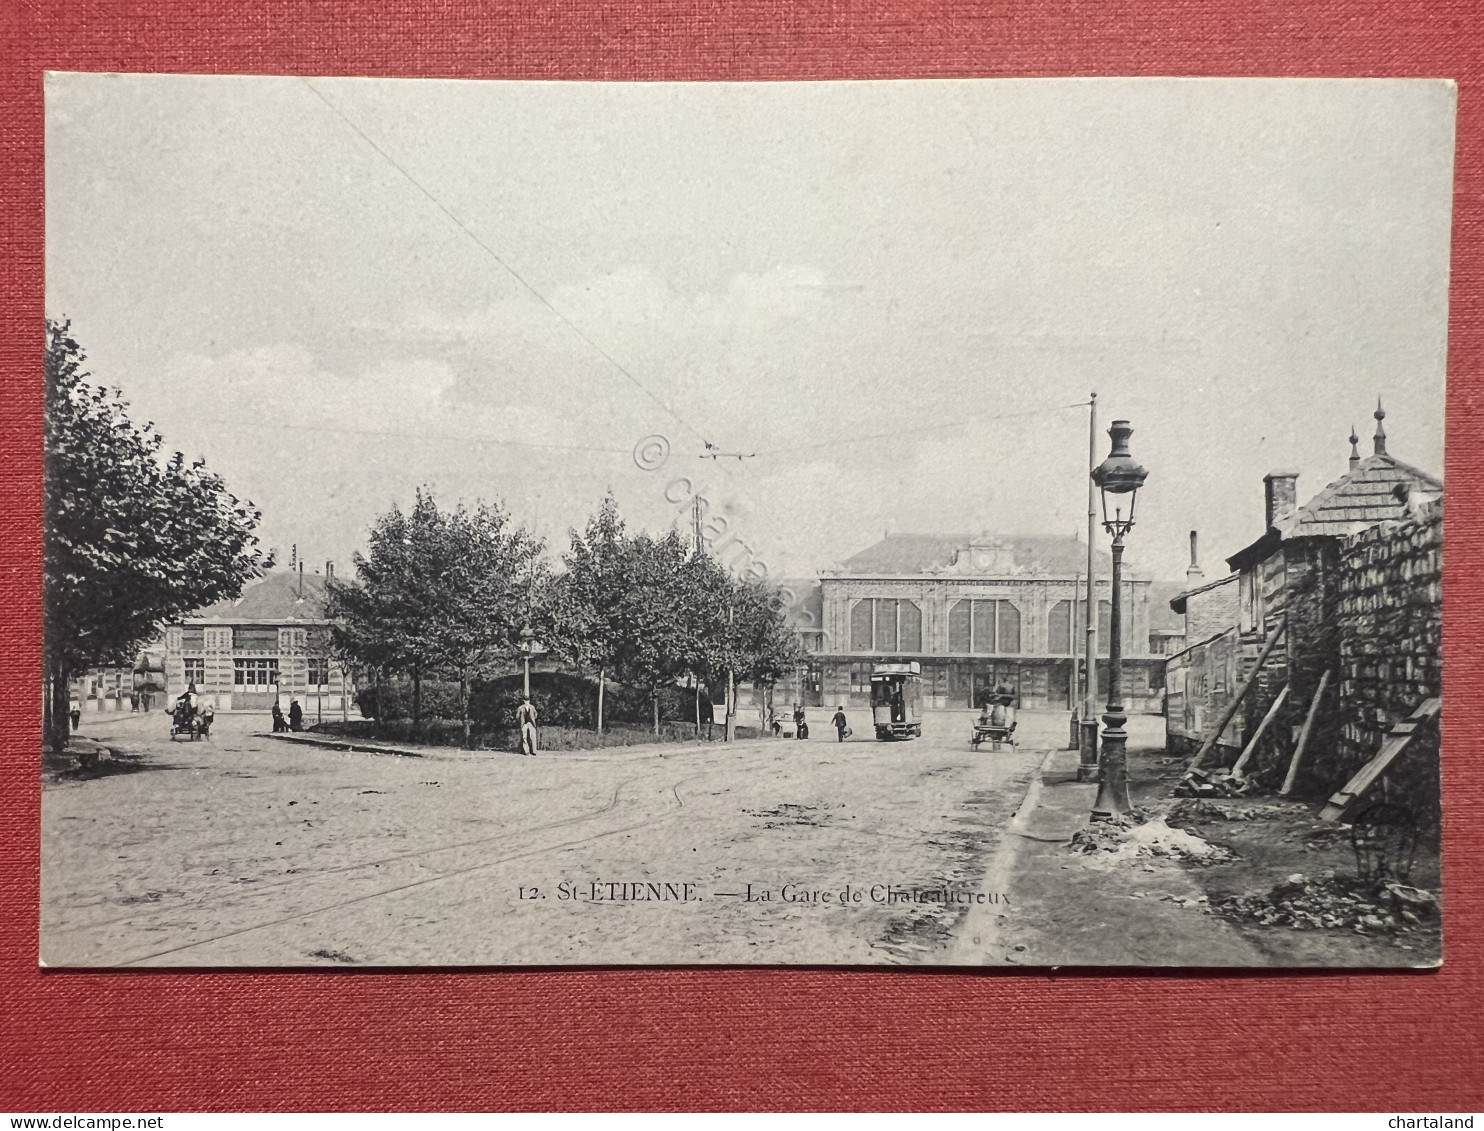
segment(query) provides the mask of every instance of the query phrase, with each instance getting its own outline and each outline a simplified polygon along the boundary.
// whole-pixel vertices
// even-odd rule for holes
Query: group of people
[[[302,707],[296,698],[291,698],[287,719],[284,714],[279,703],[275,700],[271,710],[274,733],[289,731],[297,732],[302,731],[304,714]]]
[[[1015,727],[1015,695],[1007,688],[1002,686],[985,698],[976,725],[980,727],[1004,728],[1009,731],[1013,731]]]
[[[795,704],[793,712],[794,725],[794,735],[796,739],[805,740],[809,738],[809,730],[805,708],[802,704]],[[837,732],[837,741],[843,742],[851,733],[844,710],[843,705],[839,705],[836,712],[831,721]]]
[[[186,690],[176,700],[172,715],[176,727],[183,730],[195,722],[201,735],[207,738],[214,719],[214,708],[210,702],[204,700],[198,695],[195,684],[191,682]]]

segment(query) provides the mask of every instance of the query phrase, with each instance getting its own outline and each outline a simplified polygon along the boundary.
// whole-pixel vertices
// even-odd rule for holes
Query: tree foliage
[[[355,555],[356,581],[329,583],[328,615],[335,623],[334,638],[337,651],[360,667],[409,674],[414,686],[414,719],[421,717],[421,682],[430,675],[448,675],[460,682],[462,715],[467,725],[468,682],[511,660],[517,649],[521,628],[532,611],[533,595],[544,582],[543,544],[523,528],[516,528],[502,507],[480,504],[472,511],[461,505],[442,511],[431,493],[419,489],[409,514],[395,507],[378,518],[369,535],[369,556]]]
[[[120,389],[90,384],[83,349],[71,335],[70,322],[48,320],[45,357],[44,548],[44,656],[53,691],[49,738],[54,743],[66,741],[66,681],[92,665],[129,662],[170,621],[190,611],[240,593],[242,586],[272,564],[257,547],[255,531],[261,515],[253,506],[228,492],[221,477],[178,453],[168,454],[152,423],[140,428],[131,422]]]
[[[792,669],[800,655],[784,614],[785,603],[776,589],[761,582],[737,580],[709,555],[689,552],[679,536],[629,535],[610,494],[582,533],[571,532],[571,548],[563,560],[564,570],[552,581],[547,630],[559,657],[602,678],[605,672],[653,694],[687,676],[709,687],[730,674],[735,680],[770,682]]]

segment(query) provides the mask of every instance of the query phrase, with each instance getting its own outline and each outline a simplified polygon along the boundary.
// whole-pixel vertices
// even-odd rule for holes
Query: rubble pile
[[[1192,769],[1187,771],[1178,783],[1173,787],[1172,792],[1176,797],[1197,798],[1220,797],[1244,797],[1258,791],[1258,780],[1237,774],[1227,773],[1217,777],[1212,777],[1198,770]]]
[[[1138,819],[1125,819],[1092,825],[1074,833],[1069,848],[1078,853],[1091,856],[1097,864],[1109,865],[1138,858],[1163,858],[1205,865],[1227,862],[1237,858],[1230,850],[1206,840],[1185,829],[1172,827],[1163,819],[1140,814]]]
[[[1179,801],[1171,807],[1167,820],[1170,825],[1182,826],[1219,821],[1226,822],[1264,820],[1274,819],[1282,815],[1282,810],[1274,805],[1222,806],[1203,798],[1187,798]]]
[[[1391,880],[1372,882],[1352,878],[1328,876],[1316,880],[1297,872],[1265,894],[1228,897],[1215,905],[1215,912],[1265,925],[1285,926],[1301,930],[1324,929],[1349,929],[1360,934],[1407,931],[1437,918],[1439,902],[1431,892]]]

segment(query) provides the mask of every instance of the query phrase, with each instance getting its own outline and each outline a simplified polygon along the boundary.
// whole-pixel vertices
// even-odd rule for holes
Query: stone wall
[[[1442,582],[1442,503],[1428,504],[1409,520],[1372,527],[1342,541],[1332,612],[1339,640],[1338,734],[1332,748],[1319,750],[1313,770],[1335,789],[1376,754],[1386,728],[1409,715],[1424,699],[1441,696]],[[1438,736],[1435,729],[1414,740],[1386,777],[1387,796],[1435,819],[1438,805]]]

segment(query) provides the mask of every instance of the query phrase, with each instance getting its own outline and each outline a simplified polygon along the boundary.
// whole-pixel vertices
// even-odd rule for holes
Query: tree
[[[613,670],[619,650],[617,611],[626,591],[625,575],[627,548],[626,529],[610,492],[596,515],[590,518],[584,532],[570,531],[570,549],[563,557],[564,570],[551,583],[545,607],[547,618],[546,629],[554,654],[582,670],[595,673],[598,681],[597,730],[603,732],[604,682]]]
[[[413,724],[422,722],[422,680],[440,671],[456,676],[460,685],[461,721],[468,741],[470,680],[513,655],[534,587],[540,584],[542,543],[522,528],[512,529],[508,514],[498,506],[479,504],[472,512],[461,506],[442,512],[431,493],[419,490],[409,515],[396,508],[378,517],[369,535],[370,557],[355,556],[356,581],[329,583],[328,615],[334,622],[334,644],[342,656],[364,667],[406,673],[413,681]]]
[[[120,389],[90,385],[83,348],[71,337],[70,322],[48,320],[46,338],[43,575],[45,677],[49,686],[45,733],[54,750],[63,748],[68,736],[69,680],[93,665],[131,662],[168,621],[194,609],[240,594],[243,585],[273,564],[257,547],[255,531],[262,514],[228,492],[221,477],[207,470],[202,460],[188,464],[180,452],[166,456],[163,439],[150,423],[141,428],[131,422]]]
[[[624,590],[613,611],[614,669],[626,683],[649,691],[653,711],[655,733],[659,732],[659,690],[673,685],[681,674],[693,669],[692,611],[699,593],[690,584],[686,548],[674,531],[658,539],[644,533],[625,543],[622,553]]]

